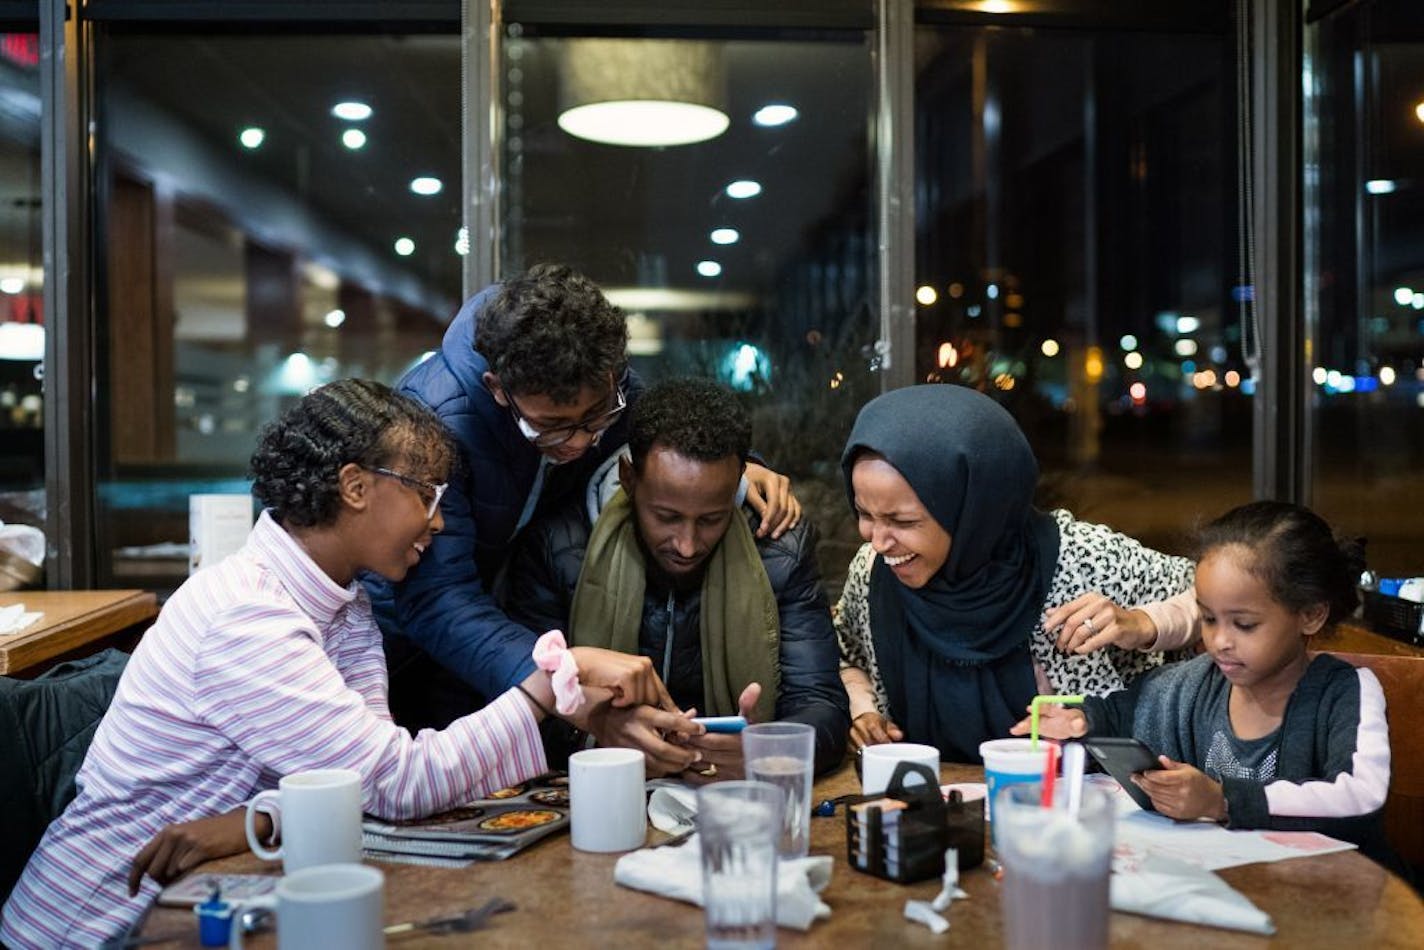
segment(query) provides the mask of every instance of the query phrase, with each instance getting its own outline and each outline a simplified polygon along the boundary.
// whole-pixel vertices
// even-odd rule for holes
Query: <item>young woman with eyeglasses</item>
[[[445,524],[439,507],[454,455],[444,428],[427,409],[377,383],[349,379],[318,388],[263,431],[251,463],[254,492],[265,508],[243,549],[194,575],[171,597],[133,655],[78,775],[79,794],[42,840],[4,911],[0,941],[10,947],[96,945],[122,934],[136,922],[161,885],[203,861],[246,848],[241,805],[280,776],[313,769],[351,768],[363,775],[363,810],[388,819],[423,817],[545,771],[538,722],[556,704],[548,673],[538,671],[443,731],[412,734],[392,722],[388,709],[385,657],[367,596],[356,578],[365,571],[398,581],[416,564]],[[647,660],[606,651],[575,649],[580,678],[600,702],[673,706]]]

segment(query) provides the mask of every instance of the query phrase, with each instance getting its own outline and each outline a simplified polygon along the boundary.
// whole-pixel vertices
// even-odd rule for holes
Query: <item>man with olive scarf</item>
[[[900,738],[936,745],[946,760],[977,762],[980,741],[1005,736],[1036,692],[1103,694],[1121,688],[1163,661],[1163,655],[1111,648],[1083,655],[1068,655],[1055,650],[1055,634],[1043,625],[1043,612],[1089,592],[1101,592],[1116,603],[1133,605],[1165,599],[1191,585],[1192,566],[1189,560],[1161,554],[1105,527],[1077,521],[1067,511],[1040,512],[1031,504],[1039,470],[1027,440],[1007,411],[979,392],[952,385],[924,385],[893,391],[870,401],[859,414],[841,459],[847,490],[865,544],[852,561],[835,620],[852,717],[852,742],[858,746]]]
[[[754,515],[742,506],[739,486],[751,439],[750,421],[733,393],[709,379],[673,379],[649,388],[631,414],[627,455],[617,461],[618,491],[599,492],[612,481],[595,478],[588,502],[535,524],[511,566],[508,610],[515,619],[539,629],[564,627],[575,644],[600,646],[650,657],[680,709],[696,708],[703,715],[743,714],[755,722],[773,719],[805,722],[815,727],[818,772],[842,761],[848,724],[846,695],[838,677],[835,638],[814,555],[815,533],[806,521],[777,538],[756,538]],[[694,780],[739,777],[742,770],[739,736],[711,734],[684,739],[700,756],[687,775]],[[641,743],[653,774],[682,768],[650,739]]]

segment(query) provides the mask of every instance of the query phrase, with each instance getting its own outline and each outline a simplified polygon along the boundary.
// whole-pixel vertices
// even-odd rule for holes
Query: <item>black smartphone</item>
[[[1138,805],[1147,811],[1156,811],[1149,796],[1131,780],[1132,774],[1162,768],[1157,757],[1148,746],[1134,738],[1110,737],[1097,737],[1082,740],[1087,750],[1105,771],[1117,780]]]

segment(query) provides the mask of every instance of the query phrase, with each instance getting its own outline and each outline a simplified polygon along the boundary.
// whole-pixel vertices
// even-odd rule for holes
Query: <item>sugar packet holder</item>
[[[936,774],[918,763],[898,763],[884,794],[852,805],[846,810],[847,859],[856,870],[899,883],[910,883],[943,875],[946,847],[958,849],[960,870],[977,866],[983,862],[984,837],[983,800],[963,801],[958,791],[952,791],[950,803],[943,799]],[[911,775],[923,781],[906,786]]]

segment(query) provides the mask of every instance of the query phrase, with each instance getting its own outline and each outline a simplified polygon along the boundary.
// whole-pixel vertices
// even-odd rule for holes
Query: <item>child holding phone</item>
[[[1133,776],[1160,813],[1179,819],[1211,819],[1235,828],[1312,830],[1357,843],[1367,853],[1384,856],[1382,814],[1391,772],[1384,694],[1374,674],[1324,654],[1309,656],[1308,643],[1354,610],[1355,583],[1364,565],[1358,544],[1337,542],[1325,521],[1304,507],[1264,500],[1233,509],[1204,528],[1195,581],[1205,655],[1151,672],[1130,688],[1086,701],[1081,711],[1055,707],[1040,716],[1040,735],[1065,739],[1086,736],[1134,736],[1158,752],[1161,768]],[[1012,728],[1017,735],[1029,731],[1027,718]]]

